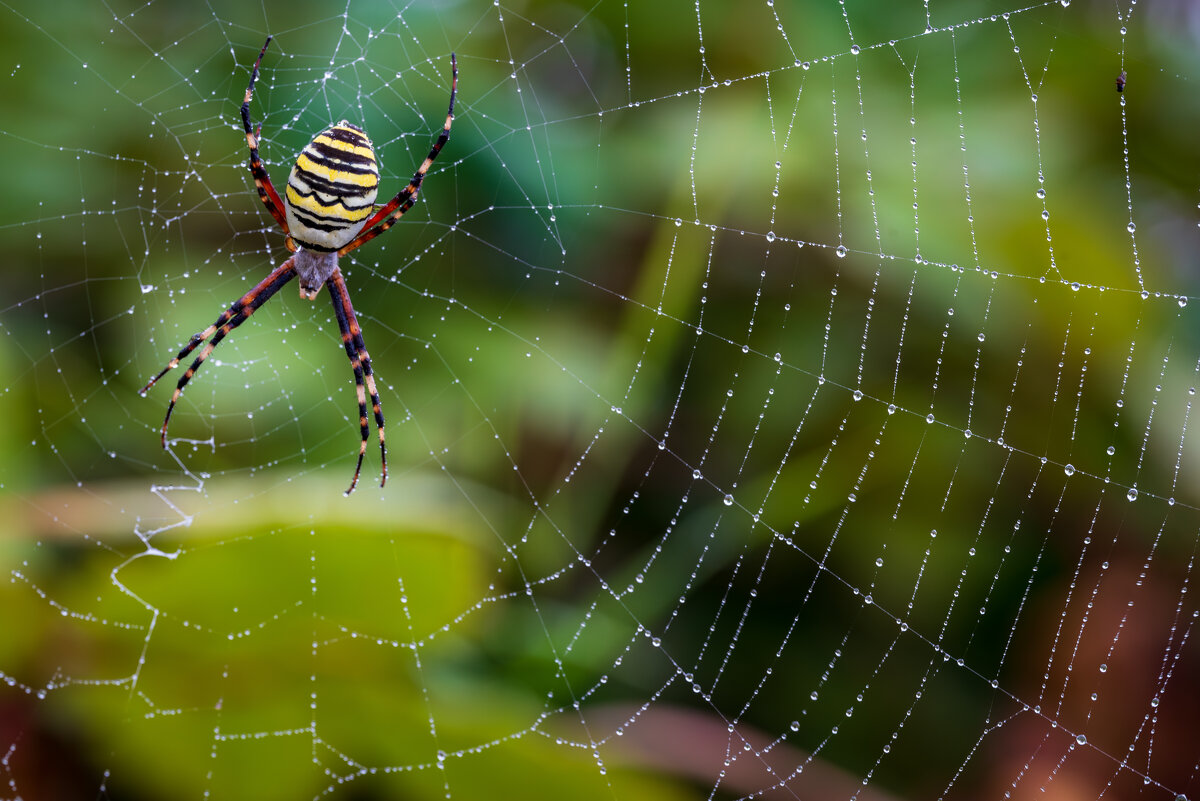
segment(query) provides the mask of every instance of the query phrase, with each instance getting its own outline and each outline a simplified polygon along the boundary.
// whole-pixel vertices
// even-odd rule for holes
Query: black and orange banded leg
[[[360,417],[361,443],[355,472],[350,486],[344,494],[348,495],[355,489],[361,470],[369,434],[366,400],[366,395],[369,391],[381,452],[381,488],[386,483],[387,473],[385,434],[385,423],[368,353],[361,332],[344,280],[339,269],[335,268],[326,283],[332,302],[344,345],[354,373]]]
[[[260,198],[276,221],[285,233],[289,232],[283,203],[273,186],[262,164],[258,149],[261,124],[256,128],[252,125],[250,117],[250,104],[254,88],[259,72],[259,66],[272,39],[269,35],[254,65],[241,109],[241,114],[247,142],[250,149],[250,169]],[[294,250],[290,237],[287,239],[289,250]]]
[[[205,330],[192,336],[177,356],[170,361],[139,393],[144,396],[160,378],[176,366],[202,343],[212,338],[181,377],[169,403],[162,427],[162,443],[165,450],[167,446],[167,432],[170,418],[176,403],[188,382],[223,338],[247,319],[256,310],[281,288],[296,276],[292,258],[288,259],[220,315],[216,321]]]
[[[448,110],[444,126],[427,157],[417,170],[408,185],[364,223],[360,234],[347,244],[338,250],[338,255],[342,256],[388,230],[413,205],[424,178],[432,164],[448,140],[453,119],[458,74],[455,54],[451,53],[452,73],[452,85]]]

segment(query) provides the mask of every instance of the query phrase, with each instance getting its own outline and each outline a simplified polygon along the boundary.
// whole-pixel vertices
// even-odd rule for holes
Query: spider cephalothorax
[[[457,84],[456,57],[451,53],[452,80],[448,112],[440,135],[406,187],[382,207],[375,208],[379,177],[373,146],[362,129],[344,120],[318,134],[300,153],[287,181],[284,201],[280,198],[262,164],[258,151],[260,125],[256,130],[250,120],[249,108],[261,61],[272,39],[269,35],[254,65],[240,111],[250,152],[250,168],[260,198],[286,235],[286,246],[294,254],[236,302],[205,330],[193,336],[178,354],[140,392],[144,395],[158,380],[204,342],[208,342],[181,377],[171,398],[162,427],[162,447],[167,448],[167,431],[171,413],[187,383],[221,340],[292,279],[298,277],[301,297],[314,300],[322,286],[328,286],[345,349],[354,372],[360,416],[361,443],[355,472],[347,494],[354,490],[359,477],[369,434],[366,397],[369,391],[381,449],[381,487],[387,478],[384,420],[367,350],[337,259],[388,230],[413,204],[425,175],[450,135]]]

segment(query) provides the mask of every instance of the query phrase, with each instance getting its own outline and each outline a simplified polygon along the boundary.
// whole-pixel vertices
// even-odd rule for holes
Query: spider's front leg
[[[242,323],[274,294],[296,276],[293,257],[286,261],[221,314],[213,324],[203,331],[192,336],[176,357],[170,360],[166,366],[143,387],[139,394],[145,396],[158,380],[175,367],[202,343],[212,338],[181,377],[168,405],[161,432],[163,449],[167,449],[167,432],[170,418],[176,403],[189,381],[223,338]]]
[[[385,423],[368,353],[361,332],[344,280],[339,270],[335,267],[326,282],[331,298],[346,352],[354,372],[360,417],[361,442],[355,472],[350,486],[344,494],[349,495],[355,488],[359,477],[367,444],[369,431],[365,396],[369,392],[381,450],[381,488],[385,484],[387,476],[385,437]]]

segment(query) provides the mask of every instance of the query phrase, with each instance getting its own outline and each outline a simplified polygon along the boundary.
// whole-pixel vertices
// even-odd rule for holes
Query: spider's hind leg
[[[240,111],[246,138],[250,153],[249,167],[260,199],[285,233],[290,233],[283,202],[274,188],[262,163],[258,148],[260,142],[261,124],[256,127],[252,125],[250,114],[250,105],[255,84],[259,75],[259,67],[273,37],[268,36],[251,71],[251,75]],[[290,251],[294,249],[289,234],[288,241]]]

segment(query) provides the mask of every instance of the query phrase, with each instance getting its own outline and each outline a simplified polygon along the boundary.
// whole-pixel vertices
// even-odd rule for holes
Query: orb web
[[[1200,358],[1190,298],[1196,295],[1195,29],[1184,5],[858,3],[642,4],[603,1],[589,5],[388,3],[86,7],[75,13],[5,6],[10,43],[0,141],[9,180],[1,235],[12,264],[0,313],[1,506],[7,518],[0,774],[10,797],[97,796],[732,798],[1194,798],[1200,795],[1193,574],[1198,532],[1196,446],[1189,436]],[[256,197],[238,112],[251,64],[267,33],[274,35],[252,102],[264,162],[277,187],[312,134],[343,118],[367,129],[379,155],[383,199],[404,187],[442,126],[452,51],[461,69],[455,126],[415,205],[392,230],[342,260],[387,415],[390,478],[382,489],[373,445],[355,494],[343,498],[359,441],[353,378],[325,292],[310,304],[285,289],[220,344],[180,397],[164,452],[158,434],[178,369],[143,399],[136,391],[192,337],[285,258],[282,235]]]

